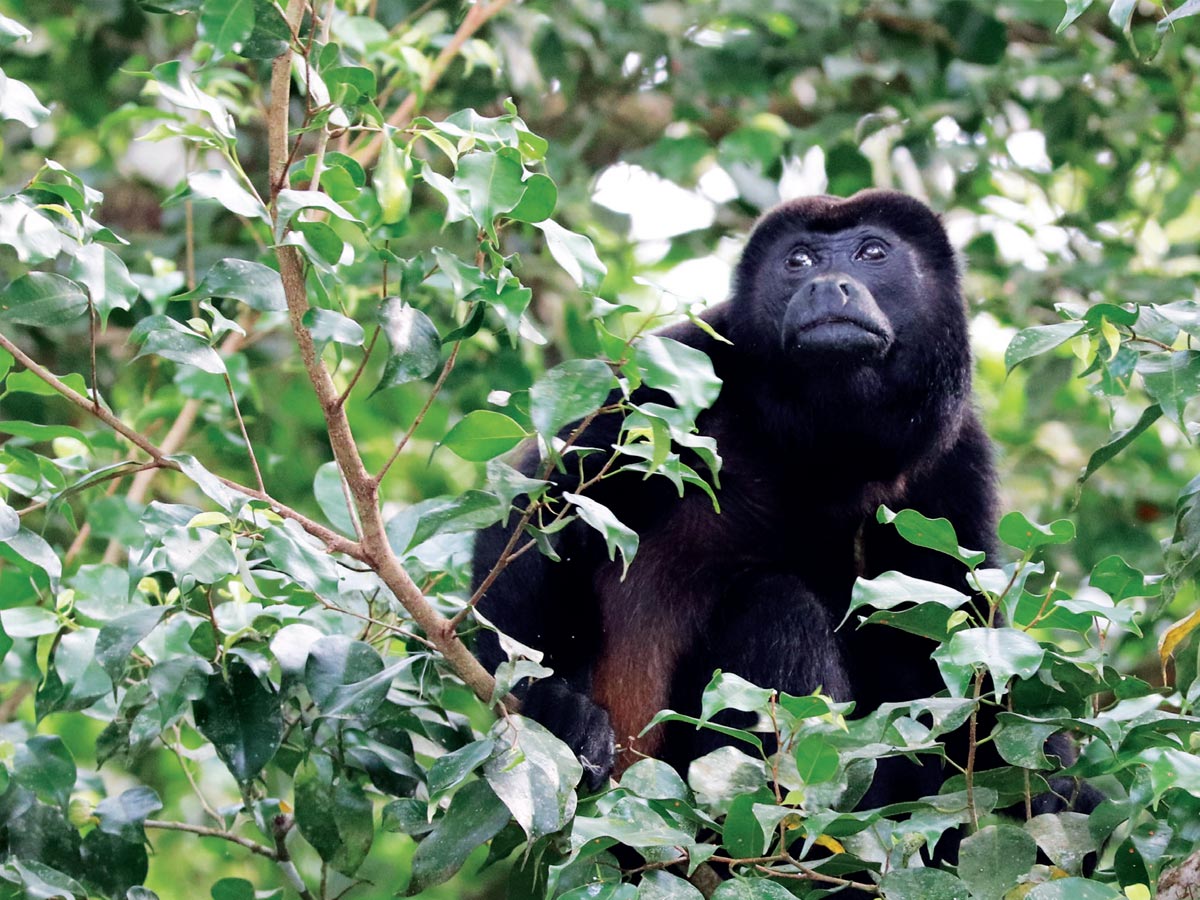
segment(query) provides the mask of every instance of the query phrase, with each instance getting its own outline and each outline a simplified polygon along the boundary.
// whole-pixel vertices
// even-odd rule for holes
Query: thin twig
[[[259,490],[265,494],[266,490],[260,467],[241,412],[240,406],[230,377],[227,370],[224,374],[225,384],[231,400],[234,414],[244,441],[246,445],[249,458]]]
[[[378,327],[376,327],[359,365],[347,386],[338,399],[339,405],[344,405],[363,374],[382,329]]]
[[[436,398],[439,394],[448,376],[454,368],[461,345],[461,341],[455,343],[426,401],[399,442],[388,460],[374,478],[376,484],[380,484],[389,470],[411,439],[417,429],[423,421]]]
[[[239,845],[251,852],[277,862],[279,861],[278,853],[269,847],[252,840],[219,828],[172,821],[147,819],[142,823],[145,827],[154,829],[185,832],[191,833],[206,837],[218,838]]]

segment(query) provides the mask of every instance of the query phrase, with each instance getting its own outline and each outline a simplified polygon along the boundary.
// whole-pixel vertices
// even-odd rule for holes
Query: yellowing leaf
[[[1166,669],[1168,660],[1174,653],[1177,648],[1200,624],[1200,610],[1196,610],[1188,616],[1172,624],[1164,633],[1159,643],[1159,653],[1164,683],[1166,683],[1167,675]]]
[[[833,853],[838,854],[845,853],[845,848],[840,842],[833,838],[826,835],[821,835],[816,838],[815,843]]]

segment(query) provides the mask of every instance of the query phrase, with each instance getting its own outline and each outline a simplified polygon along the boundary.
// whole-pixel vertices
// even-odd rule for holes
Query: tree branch
[[[253,853],[274,861],[278,861],[279,857],[276,851],[265,845],[225,830],[218,828],[171,821],[147,819],[143,824],[145,828],[185,832],[207,837],[217,838],[237,844]]]
[[[165,449],[156,445],[101,405],[94,404],[92,400],[76,392],[50,371],[32,359],[4,334],[0,332],[0,346],[12,354],[15,359],[38,378],[50,386],[62,397],[80,409],[96,417],[148,455],[157,467],[180,471],[180,464],[169,458]],[[262,491],[245,486],[224,477],[216,476],[221,483],[239,493],[264,502],[279,515],[297,522],[306,532],[320,540],[332,551],[344,553],[365,562],[362,548],[356,543],[294,510]]]
[[[317,351],[311,334],[302,321],[309,307],[304,262],[296,247],[280,246],[276,250],[288,308],[288,317],[306,370],[325,419],[332,451],[354,500],[362,530],[359,558],[371,566],[421,629],[427,634],[456,673],[485,702],[490,703],[496,682],[447,625],[449,621],[431,605],[396,557],[389,543],[379,502],[378,482],[366,470],[341,399],[329,371]],[[286,185],[288,118],[292,52],[290,48],[274,61],[268,137],[272,207],[279,191]],[[299,0],[290,0],[287,9],[289,23],[299,22],[305,4]],[[504,5],[508,0],[493,0],[492,7]]]

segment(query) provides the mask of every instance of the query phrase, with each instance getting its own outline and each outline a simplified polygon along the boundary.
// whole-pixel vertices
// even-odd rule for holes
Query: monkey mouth
[[[801,363],[852,363],[857,365],[880,360],[885,356],[892,342],[893,336],[878,323],[855,316],[843,314],[831,314],[796,323],[784,335],[784,346],[789,355]]]
[[[794,333],[796,337],[812,333],[819,330],[829,328],[841,331],[845,328],[856,329],[867,333],[885,341],[890,340],[890,336],[886,334],[874,323],[856,317],[845,315],[831,315],[818,318],[808,322],[803,322],[799,324]]]

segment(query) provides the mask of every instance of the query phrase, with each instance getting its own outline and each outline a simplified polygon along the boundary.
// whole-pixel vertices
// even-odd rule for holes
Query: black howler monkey
[[[533,551],[520,556],[492,585],[478,607],[500,630],[542,651],[555,676],[532,684],[523,695],[523,710],[566,741],[584,761],[592,787],[637,757],[613,752],[615,743],[658,756],[680,768],[721,742],[712,732],[668,725],[634,741],[654,712],[666,707],[697,715],[701,692],[716,668],[798,695],[821,687],[838,700],[856,700],[859,709],[932,695],[943,687],[926,640],[886,627],[834,629],[845,613],[855,579],[893,570],[963,589],[963,569],[946,556],[908,544],[874,518],[880,504],[951,520],[964,547],[992,550],[995,506],[990,445],[972,406],[970,353],[956,258],[938,217],[921,202],[897,192],[871,190],[846,199],[823,196],[789,201],[768,212],[755,228],[737,267],[732,297],[704,316],[732,344],[723,344],[688,322],[662,333],[708,353],[723,384],[718,400],[698,419],[701,433],[715,437],[722,458],[719,515],[699,490],[678,497],[665,479],[611,478],[588,492],[640,534],[641,547],[624,580],[597,533],[577,521],[556,536],[559,563]],[[942,781],[935,765],[894,776],[883,765],[866,803],[874,805],[936,792]],[[489,573],[510,535],[502,525],[481,533],[474,558],[476,585]],[[607,448],[619,437],[619,416],[601,416],[582,443]],[[492,670],[504,658],[494,635],[484,633],[477,650]],[[558,484],[570,491],[573,477],[560,474]]]

